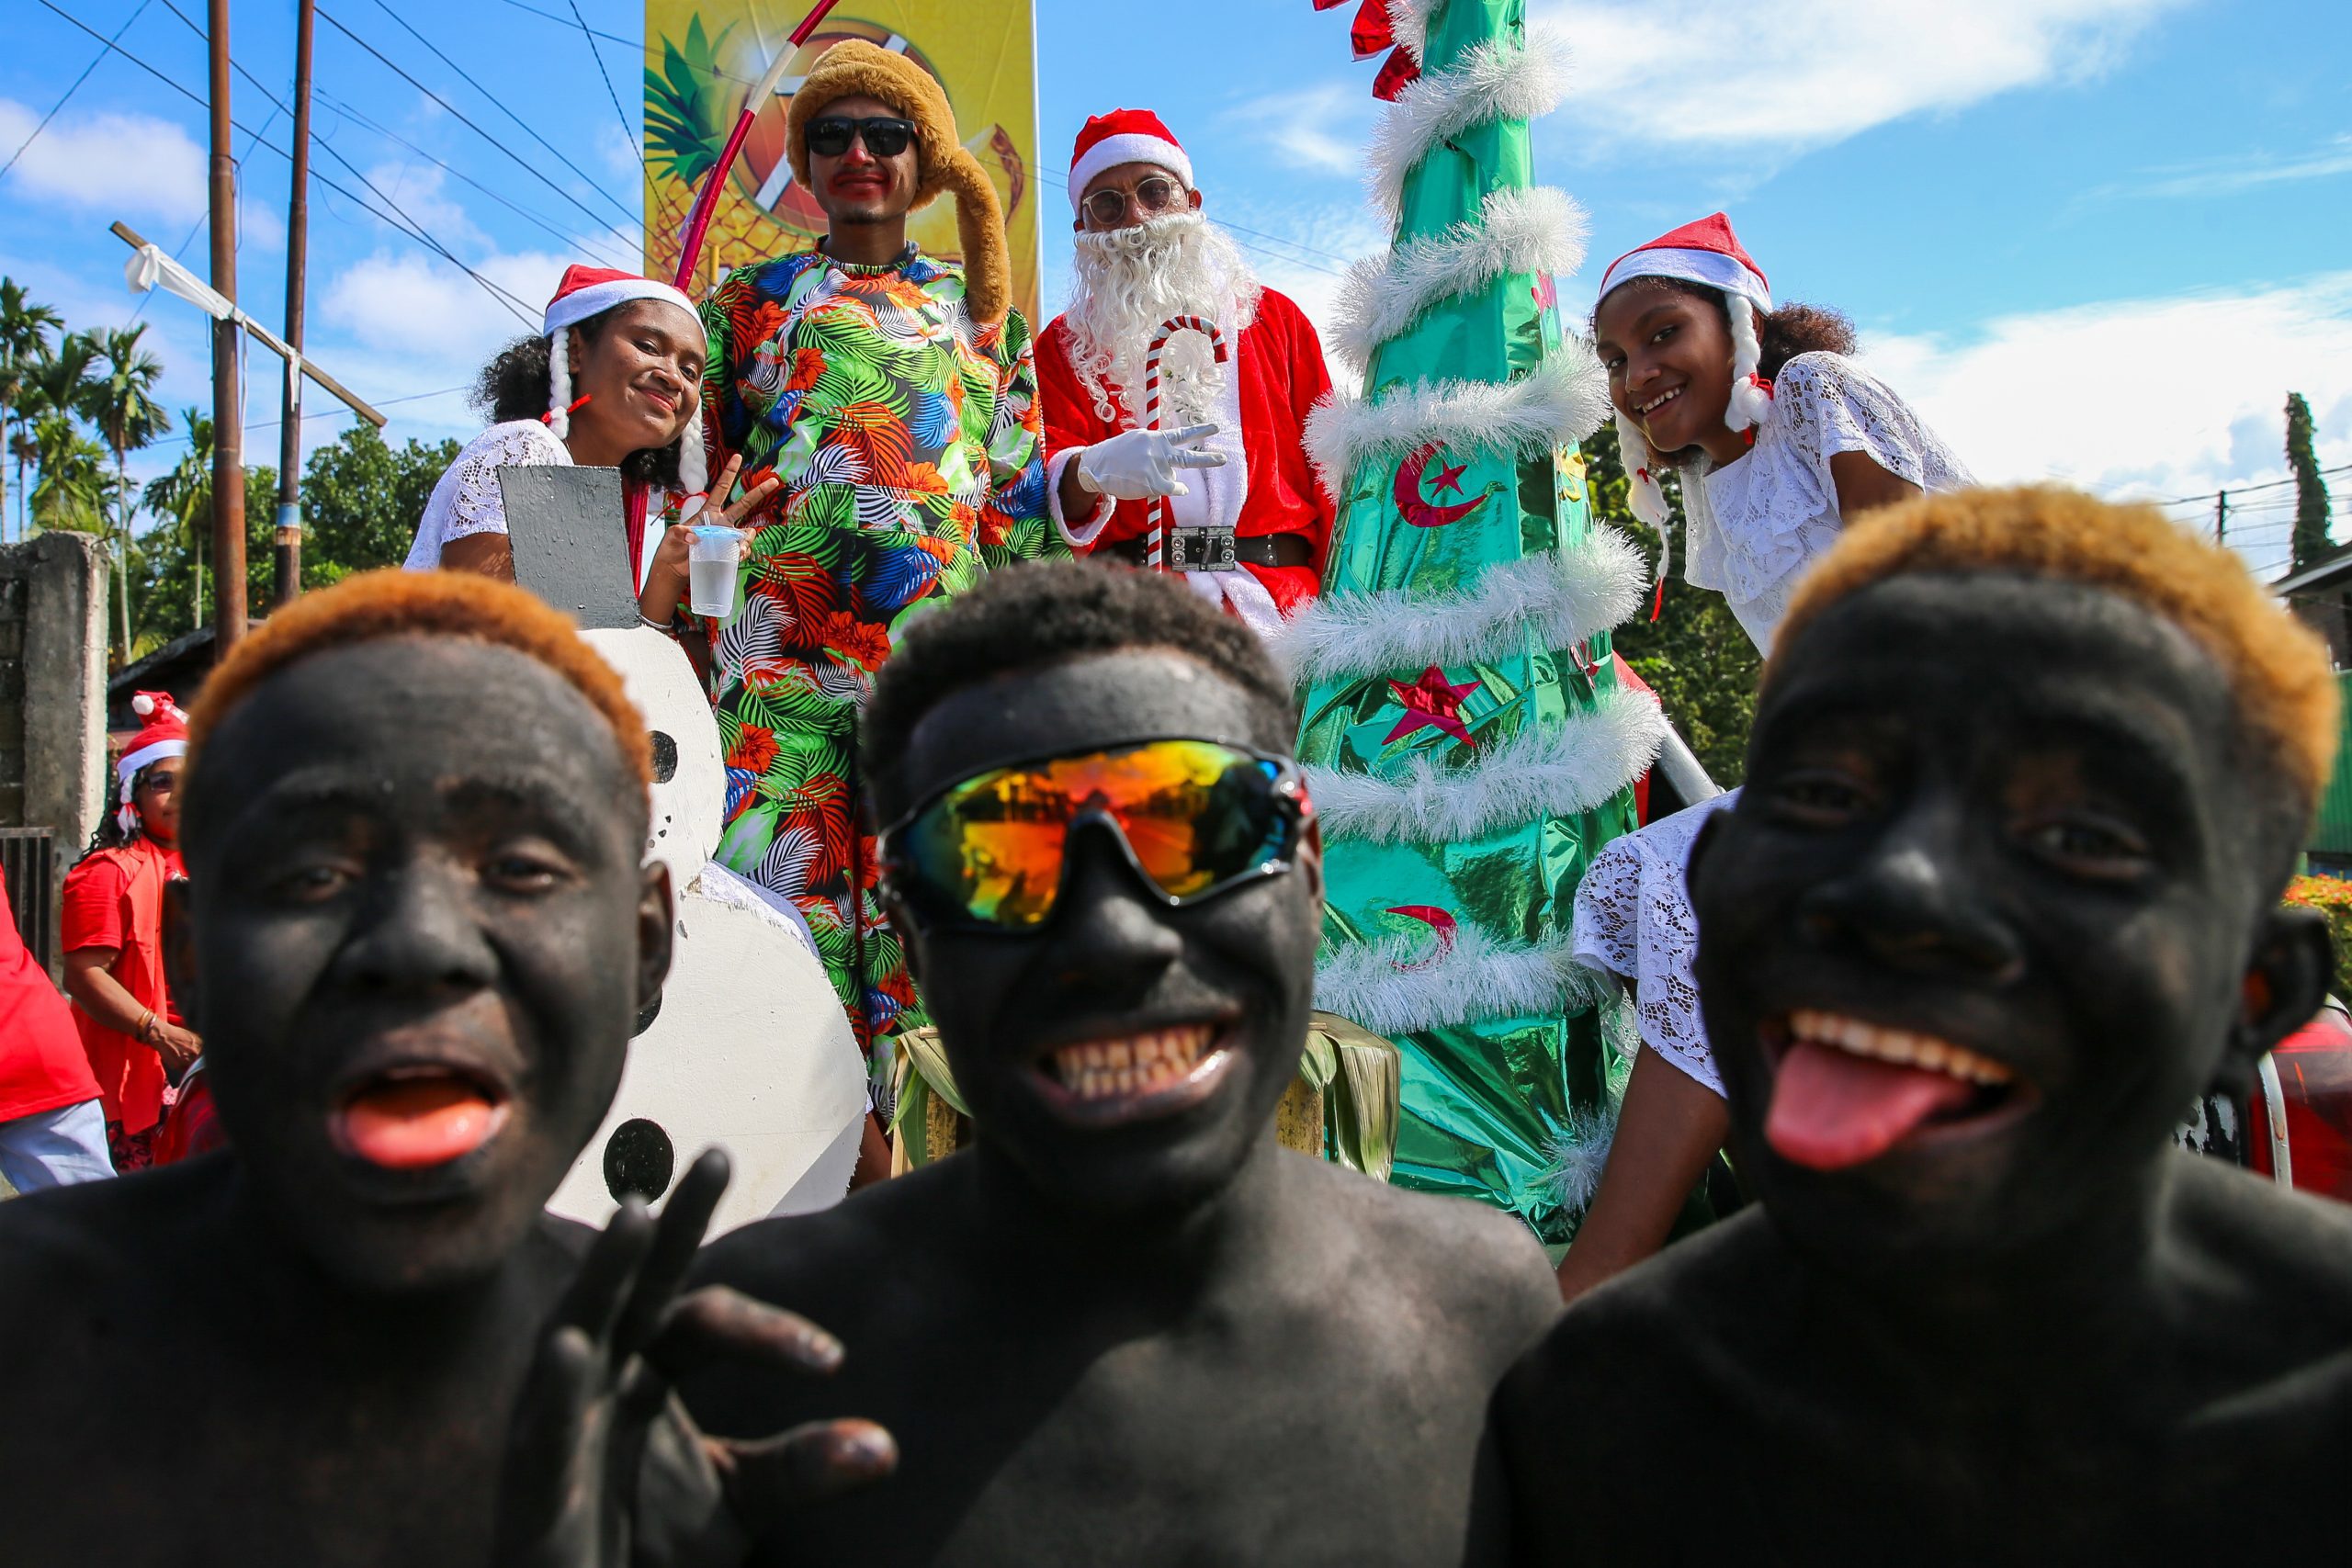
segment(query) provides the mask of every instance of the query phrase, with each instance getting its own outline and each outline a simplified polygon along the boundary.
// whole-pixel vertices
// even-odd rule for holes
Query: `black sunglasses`
[[[845,155],[853,139],[862,140],[868,152],[877,158],[892,158],[906,151],[917,130],[912,121],[903,118],[881,117],[856,119],[842,117],[826,117],[812,120],[807,128],[806,141],[809,153],[830,157]]]

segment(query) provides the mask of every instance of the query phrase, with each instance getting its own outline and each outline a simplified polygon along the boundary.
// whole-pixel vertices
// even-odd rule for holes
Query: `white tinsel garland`
[[[1582,264],[1588,230],[1587,214],[1564,191],[1541,187],[1499,189],[1486,196],[1480,222],[1458,222],[1439,237],[1406,241],[1383,258],[1366,258],[1352,265],[1335,308],[1329,344],[1340,359],[1361,370],[1376,348],[1408,330],[1427,310],[1450,299],[1475,294],[1510,273],[1571,274]]]
[[[1597,526],[1585,540],[1553,553],[1490,566],[1464,592],[1434,593],[1403,590],[1337,592],[1308,600],[1268,642],[1278,661],[1302,684],[1331,678],[1485,661],[1533,642],[1544,649],[1565,649],[1625,621],[1639,609],[1647,572],[1639,547],[1616,529]]]
[[[1395,39],[1416,62],[1425,61],[1427,29],[1430,20],[1446,5],[1446,0],[1386,0],[1386,7]]]
[[[1562,95],[1566,67],[1566,48],[1557,38],[1543,28],[1529,28],[1525,44],[1501,39],[1475,45],[1445,70],[1428,72],[1405,88],[1376,125],[1367,152],[1368,185],[1374,205],[1393,221],[1400,215],[1404,183],[1409,171],[1439,144],[1479,124],[1506,119],[1534,119],[1551,111]]]
[[[1621,688],[1599,694],[1590,711],[1528,728],[1461,766],[1446,766],[1430,753],[1416,754],[1394,773],[1384,776],[1309,766],[1306,781],[1326,836],[1379,842],[1460,842],[1476,840],[1498,827],[1585,812],[1606,802],[1652,767],[1664,742],[1665,720],[1654,695]]]
[[[1315,1004],[1386,1036],[1452,1026],[1475,1020],[1517,1017],[1558,1017],[1578,1013],[1608,998],[1612,984],[1575,960],[1566,936],[1538,945],[1498,940],[1465,923],[1450,939],[1408,937],[1328,947],[1317,962]]]
[[[1361,464],[1377,457],[1402,457],[1430,444],[1450,446],[1458,456],[1475,451],[1511,452],[1531,457],[1580,441],[1597,428],[1610,409],[1605,375],[1591,354],[1569,351],[1551,355],[1527,375],[1511,382],[1418,381],[1369,400],[1335,390],[1316,406],[1306,423],[1305,443],[1328,492],[1344,498],[1348,480]]]

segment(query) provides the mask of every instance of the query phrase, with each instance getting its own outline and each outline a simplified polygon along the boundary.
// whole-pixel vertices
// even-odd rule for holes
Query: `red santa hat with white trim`
[[[1077,138],[1068,181],[1068,192],[1075,216],[1082,211],[1082,199],[1090,182],[1108,169],[1130,163],[1147,163],[1170,171],[1189,190],[1193,185],[1193,165],[1178,141],[1157,116],[1148,110],[1117,108],[1103,115],[1090,117]]]
[[[673,304],[699,320],[695,305],[684,292],[666,283],[620,270],[574,265],[568,267],[546,310],[542,324],[550,350],[550,404],[544,420],[560,441],[569,435],[570,413],[574,405],[568,344],[570,329],[623,304],[640,299],[656,299]],[[699,494],[707,487],[707,466],[698,418],[680,438],[678,466],[682,491]]]
[[[140,818],[132,800],[133,783],[141,771],[160,761],[186,755],[188,749],[187,715],[164,692],[138,692],[131,700],[131,712],[145,722],[115,765],[120,792],[117,820],[126,836],[138,830]]]
[[[1760,423],[1771,401],[1770,385],[1758,373],[1760,348],[1758,318],[1773,308],[1767,276],[1740,243],[1725,213],[1718,212],[1679,228],[1618,258],[1604,274],[1600,297],[1603,300],[1620,286],[1639,277],[1665,277],[1696,284],[1719,291],[1724,298],[1734,347],[1731,394],[1724,423],[1733,432],[1747,430]],[[1668,516],[1663,494],[1648,463],[1636,460],[1649,450],[1636,425],[1621,412],[1616,417],[1620,443],[1630,477],[1630,497],[1635,514],[1663,534]]]

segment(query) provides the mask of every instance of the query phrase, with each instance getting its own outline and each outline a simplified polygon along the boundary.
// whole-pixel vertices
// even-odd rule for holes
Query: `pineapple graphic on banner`
[[[1035,73],[1031,0],[848,0],[827,17],[787,67],[773,100],[760,108],[741,154],[729,172],[703,251],[685,288],[696,299],[736,265],[808,249],[825,231],[825,220],[812,197],[794,186],[785,146],[786,116],[803,73],[828,47],[853,37],[904,54],[940,80],[969,150],[988,172],[1006,215],[1014,306],[1032,324],[1039,321],[1039,193],[1035,186]],[[647,0],[645,15],[645,271],[664,279],[673,276],[695,195],[717,164],[750,92],[809,8],[809,0]],[[940,201],[913,218],[909,234],[927,255],[960,261],[953,203]]]
[[[1583,215],[1565,194],[1532,184],[1529,121],[1553,107],[1566,74],[1555,42],[1526,27],[1523,0],[1363,0],[1353,19],[1357,57],[1385,54],[1374,91],[1388,102],[1368,153],[1372,197],[1395,222],[1391,249],[1351,270],[1332,334],[1334,352],[1363,372],[1362,396],[1335,395],[1309,422],[1309,449],[1340,508],[1321,601],[1289,626],[1281,647],[1306,692],[1300,748],[1328,841],[1329,902],[1317,1003],[1397,1042],[1403,1052],[1402,1121],[1392,1179],[1399,1185],[1479,1200],[1519,1215],[1555,1250],[1571,1237],[1603,1156],[1630,1034],[1611,989],[1570,957],[1572,895],[1593,854],[1634,824],[1631,786],[1657,757],[1664,721],[1653,699],[1617,683],[1608,633],[1643,606],[1647,572],[1633,544],[1591,521],[1578,443],[1607,412],[1606,381],[1588,345],[1560,329],[1552,280],[1581,264]]]

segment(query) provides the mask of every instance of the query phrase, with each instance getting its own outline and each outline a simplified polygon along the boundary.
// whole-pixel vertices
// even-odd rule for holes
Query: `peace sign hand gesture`
[[[749,550],[754,517],[782,487],[782,479],[773,473],[744,491],[731,505],[717,504],[733,490],[743,462],[741,454],[731,456],[707,496],[688,498],[677,520],[664,529],[639,595],[639,615],[651,623],[668,626],[689,583],[688,547],[692,525],[722,525],[736,528],[742,536],[737,558]]]
[[[692,1568],[743,1562],[753,1539],[783,1521],[794,1507],[889,1473],[897,1462],[896,1444],[881,1427],[861,1420],[820,1421],[761,1440],[719,1439],[701,1433],[673,1391],[678,1377],[718,1360],[749,1359],[829,1374],[842,1359],[839,1341],[800,1317],[720,1286],[677,1295],[729,1176],[727,1156],[712,1148],[695,1162],[656,1220],[632,1197],[597,1239],[565,1298],[549,1319],[514,1414],[500,1491],[495,1562],[516,1568]]]

